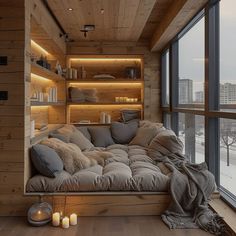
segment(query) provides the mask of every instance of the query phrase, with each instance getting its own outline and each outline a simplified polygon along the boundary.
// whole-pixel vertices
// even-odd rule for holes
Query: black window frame
[[[219,89],[220,85],[220,70],[219,72],[220,64],[220,45],[219,41],[220,37],[220,25],[219,21],[220,13],[220,0],[209,0],[208,2],[172,40],[168,44],[162,52],[161,58],[168,49],[169,51],[169,79],[170,77],[169,86],[170,84],[169,93],[169,106],[162,106],[163,114],[167,113],[171,114],[171,127],[177,135],[178,133],[178,113],[190,113],[194,115],[200,115],[205,117],[205,160],[208,165],[210,171],[214,174],[217,186],[222,198],[233,207],[236,209],[236,197],[230,192],[220,185],[220,135],[219,119],[221,118],[236,119],[236,113],[232,113],[225,111],[219,111],[220,103],[220,93]],[[179,93],[178,84],[178,70],[179,66],[178,51],[178,40],[192,28],[198,22],[203,18],[201,17],[205,17],[205,97],[204,110],[198,110],[193,107],[187,108],[182,108],[178,106]],[[162,86],[162,99],[166,96],[165,89],[164,91]],[[162,75],[162,82],[166,83]],[[165,120],[162,121],[165,125]],[[164,71],[166,68],[162,68]]]

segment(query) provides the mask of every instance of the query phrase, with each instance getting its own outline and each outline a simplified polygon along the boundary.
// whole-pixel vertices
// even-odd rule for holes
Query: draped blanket
[[[226,228],[224,225],[221,217],[211,211],[208,206],[208,202],[212,193],[215,191],[215,183],[214,176],[207,169],[206,163],[196,164],[190,163],[182,154],[182,145],[180,140],[176,137],[172,131],[167,130],[161,134],[156,136],[149,146],[148,155],[157,162],[170,177],[169,190],[171,197],[171,202],[167,210],[163,213],[162,218],[164,222],[168,225],[170,229],[183,228],[200,228],[213,234],[218,235],[227,235]]]

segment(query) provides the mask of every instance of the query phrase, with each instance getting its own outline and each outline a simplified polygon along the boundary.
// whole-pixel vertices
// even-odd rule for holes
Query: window
[[[171,114],[169,113],[165,113],[163,114],[164,118],[163,116],[164,124],[164,125],[167,129],[171,129]]]
[[[220,105],[221,110],[231,112],[236,112],[236,69],[236,60],[235,62],[236,49],[235,45],[236,39],[236,11],[235,13],[236,5],[236,0],[228,0],[226,1],[221,1],[220,4],[220,101],[221,107]]]
[[[204,22],[204,16],[188,31],[180,38],[178,42],[179,46],[179,107],[203,108],[204,107],[200,104],[204,104],[204,64],[205,50],[204,29],[205,31]]]
[[[169,50],[166,50],[162,57],[162,92],[163,90],[162,99],[162,105],[165,106],[169,106],[169,101],[170,103],[169,96],[170,98],[169,93]]]
[[[236,183],[235,185],[236,177],[236,120],[228,119],[220,119],[220,185],[230,192],[236,196]]]
[[[205,147],[204,149],[205,142],[205,128],[204,117],[188,113],[179,113],[179,137],[183,143],[184,145],[184,153],[189,160],[193,163],[200,163],[205,161]]]

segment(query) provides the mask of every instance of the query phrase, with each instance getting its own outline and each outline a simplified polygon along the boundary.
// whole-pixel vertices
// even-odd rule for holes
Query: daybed
[[[65,160],[63,160],[64,169],[60,171],[56,171],[55,176],[45,175],[37,173],[28,181],[26,188],[27,192],[73,192],[110,191],[167,192],[169,177],[164,173],[153,159],[148,156],[148,147],[154,137],[159,133],[165,131],[161,124],[153,124],[149,122],[141,122],[142,127],[138,127],[138,121],[132,121],[126,124],[116,122],[109,127],[76,127],[67,125],[63,128],[52,134],[50,139],[44,140],[40,143],[54,149],[61,158],[63,158],[57,146],[55,149],[55,143],[58,143],[58,146],[67,145],[72,145],[68,142],[73,142],[73,148],[77,145],[83,150],[82,154],[95,162],[85,166],[71,170],[65,167]],[[33,160],[36,168],[43,163],[37,163]],[[86,138],[89,143],[82,143],[81,140]],[[95,160],[93,156],[102,156],[99,160]],[[177,138],[172,131],[168,131],[173,135]],[[77,136],[70,134],[76,132]],[[35,154],[31,152],[31,158]],[[122,144],[117,144],[118,140]],[[129,142],[129,144],[123,144],[125,142]],[[180,147],[182,145],[179,141]],[[50,159],[51,157],[45,157]]]

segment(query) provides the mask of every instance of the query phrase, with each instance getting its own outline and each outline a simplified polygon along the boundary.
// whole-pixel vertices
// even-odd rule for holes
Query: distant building
[[[204,103],[204,92],[202,91],[198,91],[196,92],[195,93],[195,102],[198,103]]]
[[[189,79],[180,79],[179,82],[179,103],[182,104],[189,104],[193,103],[193,81]]]
[[[225,84],[220,84],[220,104],[235,104],[236,102],[236,84],[228,83],[223,83]]]

